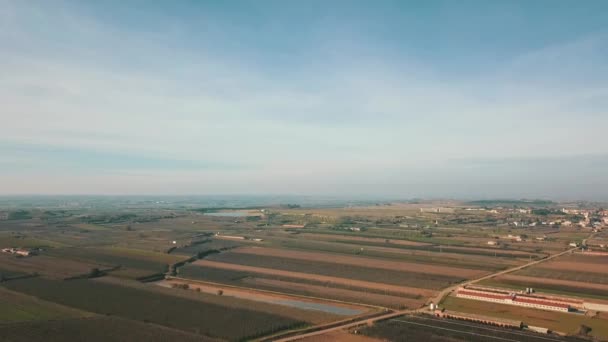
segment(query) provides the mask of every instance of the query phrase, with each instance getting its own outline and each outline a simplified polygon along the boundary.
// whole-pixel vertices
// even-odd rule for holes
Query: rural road
[[[279,342],[297,341],[301,339],[324,334],[339,330],[347,329],[363,325],[370,325],[375,322],[400,316],[405,314],[417,312],[426,311],[427,309],[426,304],[425,306],[416,310],[401,310],[382,315],[369,318],[363,318],[359,320],[331,327],[297,335],[277,339],[272,341]],[[561,256],[572,252],[578,249],[577,247],[541,259],[518,266],[470,280],[454,285],[443,290],[434,297],[430,298],[429,302],[439,303],[448,295],[459,287],[471,284],[498,276],[513,272],[548,261]]]

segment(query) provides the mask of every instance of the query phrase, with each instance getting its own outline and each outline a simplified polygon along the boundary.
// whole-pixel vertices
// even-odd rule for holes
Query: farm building
[[[220,235],[218,232],[215,236],[215,237],[225,239],[243,240],[245,240],[245,237],[243,236],[224,235]]]
[[[550,300],[545,298],[539,298],[531,296],[524,296],[513,293],[503,293],[462,288],[457,291],[456,296],[458,297],[489,302],[528,307],[554,311],[569,312],[571,309],[570,305],[559,301]]]
[[[496,317],[488,317],[466,313],[456,312],[438,309],[433,312],[436,317],[459,320],[472,321],[478,323],[511,328],[519,329],[523,326],[523,322],[521,321],[512,320],[495,318]]]
[[[283,224],[282,227],[287,228],[305,228],[305,225],[303,224]]]

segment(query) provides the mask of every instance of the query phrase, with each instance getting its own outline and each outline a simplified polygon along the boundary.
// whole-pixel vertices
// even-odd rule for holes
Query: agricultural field
[[[2,285],[8,289],[35,296],[44,300],[104,315],[116,316],[137,321],[150,322],[174,329],[206,336],[232,340],[239,340],[268,334],[276,331],[302,326],[308,323],[273,314],[269,314],[244,307],[236,308],[207,302],[203,305],[199,302],[153,291],[144,291],[140,289],[88,280],[58,281],[39,278],[30,278],[9,281]]]
[[[17,257],[10,254],[0,253],[0,268],[4,270],[20,273],[31,274],[38,274],[57,279],[62,279],[80,276],[88,273],[94,268],[104,268],[104,266],[93,261],[88,261],[69,260],[46,255],[42,255],[27,257]]]
[[[56,320],[6,325],[0,324],[0,335],[3,341],[10,342],[26,342],[42,340],[49,342],[81,341],[102,342],[119,342],[142,341],[162,342],[169,341],[198,342],[213,342],[218,340],[153,324],[113,317],[93,317],[95,318]]]
[[[507,319],[523,321],[527,325],[543,327],[547,328],[553,331],[569,334],[576,334],[582,324],[591,328],[590,335],[602,339],[608,339],[608,316],[603,313],[599,315],[591,317],[580,314],[557,312],[527,308],[504,304],[492,303],[449,296],[445,299],[441,306],[452,312],[453,311]]]
[[[58,320],[88,317],[94,316],[92,314],[53,303],[41,300],[34,297],[23,294],[0,287],[0,327],[9,324],[33,321]]]
[[[529,332],[519,330],[490,326],[468,322],[457,321],[438,319],[428,316],[405,316],[396,319],[380,322],[371,327],[366,327],[357,330],[357,333],[384,341],[456,341],[479,342],[504,341],[538,342],[555,341],[578,341],[578,339],[553,336],[549,337]]]
[[[602,256],[585,255],[584,253],[574,253],[565,255],[547,262],[512,273],[486,280],[480,283],[490,286],[522,289],[528,287],[532,287],[537,291],[565,295],[582,298],[590,298],[596,300],[608,300],[608,257]]]
[[[238,265],[253,267],[259,269],[265,269],[309,274],[313,276],[317,275],[349,279],[357,281],[374,282],[396,286],[409,287],[418,287],[436,290],[451,284],[460,282],[466,279],[464,275],[453,273],[446,269],[446,274],[427,272],[423,270],[414,271],[410,270],[393,270],[366,265],[366,258],[360,258],[360,265],[354,264],[342,263],[338,261],[319,261],[311,262],[306,259],[299,258],[275,257],[271,255],[267,255],[227,252],[212,255],[199,263],[203,265],[211,265],[206,262],[211,262],[215,265],[222,267],[221,263],[229,266],[224,267],[232,267]],[[374,265],[373,260],[369,263]]]
[[[186,200],[84,198],[80,202],[41,200],[25,206],[22,198],[0,210],[9,212],[11,220],[0,220],[0,247],[36,249],[37,255],[22,257],[0,252],[0,323],[0,336],[19,342],[39,335],[51,335],[58,341],[77,339],[112,341],[149,340],[273,340],[270,336],[294,333],[351,320],[365,320],[388,313],[393,315],[416,312],[445,291],[460,284],[535,261],[543,261],[537,265],[483,280],[482,284],[519,290],[530,287],[550,293],[578,295],[608,304],[607,258],[570,254],[544,262],[545,258],[569,249],[569,243],[584,241],[592,232],[580,228],[539,224],[543,220],[559,220],[571,217],[554,209],[547,214],[522,213],[518,208],[502,208],[496,213],[487,208],[469,208],[471,204],[453,201],[432,201],[421,203],[342,203],[316,207],[268,202],[263,206],[251,200],[232,205],[225,200],[202,202]],[[465,332],[434,321],[430,326],[452,329],[429,333],[429,327],[390,320],[366,329],[368,337],[339,330],[318,337],[333,340],[399,340],[403,333],[429,340],[475,340],[470,332],[485,335],[479,326]],[[557,327],[563,317],[498,307],[481,307],[449,297],[444,302],[459,311],[475,313],[479,310],[505,318],[523,315],[524,319]],[[565,325],[570,333],[582,323],[592,328],[592,336],[603,336],[604,314]],[[605,234],[595,233],[590,241],[601,241]],[[421,324],[422,317],[404,318]],[[507,339],[521,340],[505,333]]]
[[[90,247],[88,248],[59,248],[48,251],[48,254],[58,258],[73,260],[84,262],[95,262],[108,269],[118,268],[117,270],[111,271],[112,275],[135,279],[136,278],[167,272],[169,264],[184,260],[184,257],[163,253],[119,247]]]

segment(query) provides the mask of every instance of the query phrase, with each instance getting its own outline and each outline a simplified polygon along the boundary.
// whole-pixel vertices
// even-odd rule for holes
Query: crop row
[[[21,280],[13,280],[3,285],[13,290],[33,295],[39,298],[96,313],[116,316],[139,321],[147,321],[189,332],[232,340],[238,340],[259,336],[304,324],[289,318],[248,309],[240,309],[209,303],[203,305],[199,302],[160,293],[88,280],[60,281],[49,280],[41,278],[32,278]]]
[[[466,279],[459,277],[424,273],[420,272],[396,271],[382,269],[343,264],[339,265],[329,262],[316,262],[312,263],[306,260],[259,255],[252,255],[228,252],[214,255],[208,258],[211,260],[248,266],[259,267],[288,271],[294,271],[298,272],[374,282],[396,285],[432,289],[439,289],[453,283],[461,282]]]

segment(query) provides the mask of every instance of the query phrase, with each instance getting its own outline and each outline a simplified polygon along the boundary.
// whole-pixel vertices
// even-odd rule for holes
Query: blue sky
[[[522,197],[608,199],[602,190],[608,183],[608,3],[604,1],[108,1],[0,1],[0,194],[263,194],[362,195],[396,197]]]

